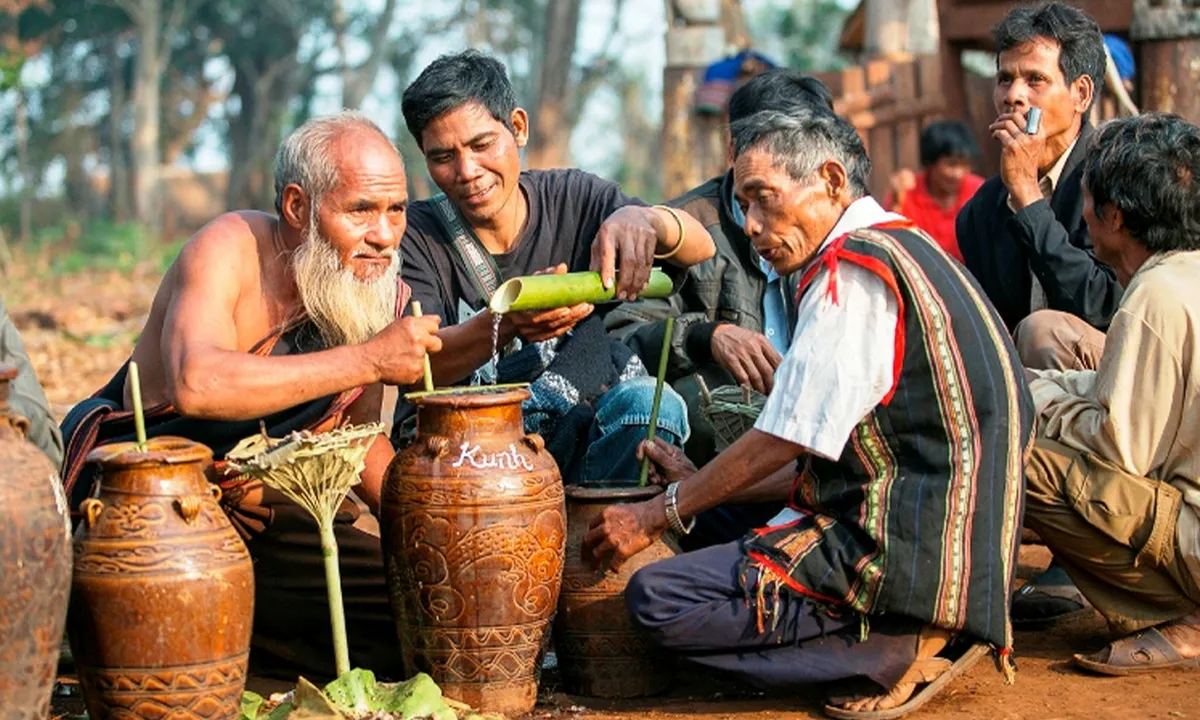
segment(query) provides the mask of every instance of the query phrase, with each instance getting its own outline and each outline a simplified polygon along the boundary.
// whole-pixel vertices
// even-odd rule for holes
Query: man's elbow
[[[175,377],[168,378],[165,392],[168,401],[175,410],[183,416],[204,419],[220,419],[220,403],[213,390],[214,383],[208,373],[199,371],[195,368],[185,366]]]

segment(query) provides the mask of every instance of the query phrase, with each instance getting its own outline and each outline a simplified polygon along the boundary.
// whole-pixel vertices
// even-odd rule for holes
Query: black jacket
[[[1096,259],[1086,225],[1082,218],[1082,165],[1093,130],[1085,122],[1049,202],[1041,199],[1014,214],[1008,207],[1008,191],[998,175],[990,178],[961,210],[956,220],[956,235],[966,266],[976,277],[1010,330],[1031,312],[1030,301],[1032,285],[1029,270],[1036,274],[1044,290],[1049,308],[1074,314],[1100,330],[1106,329],[1119,304],[1122,292],[1113,270]]]
[[[730,202],[733,180],[731,171],[709,181],[667,204],[690,213],[709,231],[716,245],[715,256],[690,268],[678,293],[667,299],[642,300],[621,305],[606,316],[606,326],[611,334],[627,343],[641,358],[652,374],[657,367],[667,314],[676,315],[667,378],[672,382],[712,363],[711,342],[714,328],[723,321],[759,333],[763,332],[763,299],[767,283],[759,258],[749,239],[733,218]],[[790,327],[794,326],[799,273],[781,279],[785,287]]]

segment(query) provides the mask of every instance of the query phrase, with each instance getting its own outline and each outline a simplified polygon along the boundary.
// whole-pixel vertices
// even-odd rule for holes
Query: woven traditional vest
[[[836,462],[808,455],[802,460],[790,503],[803,517],[787,526],[754,531],[747,539],[748,564],[761,570],[760,586],[785,587],[830,606],[869,615],[898,614],[987,641],[1000,648],[1012,647],[1008,605],[1018,546],[1023,495],[1023,461],[1031,441],[1033,406],[1016,352],[1000,318],[970,274],[910,223],[887,223],[841,237],[824,251],[801,283],[800,293],[823,292],[836,303],[838,265],[852,262],[880,276],[898,301],[894,384],[880,405],[858,424]],[[819,268],[829,268],[827,284],[812,282]]]

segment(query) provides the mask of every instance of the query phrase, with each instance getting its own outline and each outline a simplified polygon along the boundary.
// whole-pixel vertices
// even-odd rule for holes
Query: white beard
[[[340,256],[329,241],[317,231],[315,224],[310,222],[304,241],[293,254],[292,265],[299,294],[309,318],[315,323],[328,348],[365,342],[395,320],[400,258],[398,252],[390,251],[391,263],[382,275],[372,280],[364,281],[356,277],[351,269],[343,266]]]

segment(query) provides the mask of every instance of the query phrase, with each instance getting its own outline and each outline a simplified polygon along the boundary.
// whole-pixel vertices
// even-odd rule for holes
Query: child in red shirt
[[[970,130],[965,124],[955,121],[939,121],[931,124],[924,129],[920,138],[921,173],[914,173],[910,170],[902,170],[892,177],[892,192],[884,204],[891,210],[909,218],[938,242],[946,252],[959,261],[963,260],[956,240],[955,219],[958,212],[984,182],[983,178],[971,172],[972,161],[978,156],[978,148]]]

